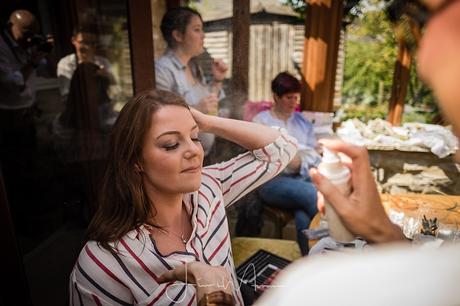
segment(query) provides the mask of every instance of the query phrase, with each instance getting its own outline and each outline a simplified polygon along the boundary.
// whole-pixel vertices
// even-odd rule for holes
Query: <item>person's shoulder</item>
[[[271,118],[272,117],[270,111],[271,110],[265,110],[258,113],[254,116],[252,120],[253,122],[264,123],[264,121]]]
[[[116,263],[117,257],[131,257],[131,251],[135,249],[136,251],[141,245],[141,250],[145,245],[145,241],[146,237],[140,237],[141,233],[141,230],[132,230],[124,235],[119,239],[108,243],[108,249],[99,242],[92,240],[86,242],[79,255],[77,261],[82,267],[90,267],[99,262],[103,262],[109,265],[113,263]]]
[[[61,58],[59,62],[63,62],[75,60],[76,55],[74,54],[76,53],[71,53]]]
[[[294,120],[309,128],[312,128],[313,126],[313,124],[300,112],[294,112],[293,115],[292,114]]]
[[[74,61],[75,61],[75,55],[76,54],[72,53],[61,58],[58,62],[58,67],[66,66],[70,63]]]
[[[159,57],[159,58],[155,60],[155,67],[160,67],[165,68],[171,65],[172,61],[170,57],[166,54],[164,54]]]
[[[2,36],[0,34],[0,51],[3,51],[1,52],[8,50],[9,48],[6,42]]]
[[[107,58],[103,56],[96,55],[95,58],[97,61],[105,66],[110,66],[111,64],[110,60]]]
[[[294,111],[296,112],[293,112],[292,116],[297,120],[304,121],[302,122],[307,122],[311,124],[309,120],[300,112],[298,111]]]
[[[78,260],[80,262],[92,258],[99,256],[105,256],[106,254],[110,254],[109,250],[102,246],[102,244],[96,241],[89,241],[87,242],[86,242],[81,251],[79,255]]]

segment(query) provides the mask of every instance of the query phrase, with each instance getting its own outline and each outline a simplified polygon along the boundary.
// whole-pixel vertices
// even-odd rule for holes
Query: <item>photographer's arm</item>
[[[1,86],[11,92],[21,92],[24,90],[26,81],[30,74],[34,70],[32,66],[28,64],[24,65],[21,69],[15,70],[11,65],[11,56],[8,49],[0,48],[0,80]]]

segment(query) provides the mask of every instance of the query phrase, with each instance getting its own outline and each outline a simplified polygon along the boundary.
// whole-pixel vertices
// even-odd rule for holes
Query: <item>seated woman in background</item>
[[[162,19],[161,26],[162,34],[167,43],[168,48],[165,52],[155,63],[155,68],[156,84],[158,89],[168,90],[176,93],[183,97],[187,103],[205,114],[217,114],[217,106],[218,100],[224,97],[224,93],[222,89],[222,85],[228,66],[221,60],[215,60],[212,65],[212,71],[213,77],[212,81],[207,82],[200,67],[196,62],[195,58],[204,52],[204,37],[202,17],[199,13],[192,9],[184,7],[168,10]],[[214,135],[208,134],[199,134],[206,156],[209,152],[214,142]]]
[[[208,292],[217,286],[193,286],[186,283],[173,283],[171,279],[184,272],[184,263],[189,271],[188,283],[205,279],[219,279],[223,269],[231,281],[227,294],[233,296],[237,305],[243,305],[233,262],[229,231],[225,209],[244,195],[278,174],[296,154],[296,140],[280,130],[252,123],[206,115],[189,107],[181,97],[168,91],[156,90],[140,93],[124,106],[115,124],[111,137],[108,161],[100,196],[99,207],[88,229],[88,241],[80,254],[70,278],[71,287],[70,304],[97,305],[153,305],[194,305]],[[249,151],[226,162],[202,168],[204,152],[197,135],[200,131],[212,133],[245,147]]]
[[[298,243],[303,255],[308,254],[308,242],[302,231],[307,229],[312,219],[317,212],[317,191],[310,179],[308,172],[309,168],[318,164],[321,159],[320,155],[315,151],[316,141],[313,131],[313,126],[300,112],[294,112],[299,102],[301,84],[295,77],[286,72],[282,72],[276,76],[271,85],[274,101],[273,107],[269,110],[262,111],[253,118],[253,122],[269,126],[277,126],[286,129],[290,135],[296,139],[299,145],[298,152],[282,173],[259,188],[258,192],[263,201],[268,205],[280,209],[294,211],[295,217]]]

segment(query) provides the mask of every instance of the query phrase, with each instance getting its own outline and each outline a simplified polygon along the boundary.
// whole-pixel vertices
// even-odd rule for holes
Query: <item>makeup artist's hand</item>
[[[334,151],[343,153],[348,157],[348,161],[342,162],[351,169],[352,191],[348,196],[343,195],[327,178],[323,176],[315,169],[310,169],[310,174],[314,183],[327,201],[332,205],[344,224],[352,233],[365,239],[370,242],[380,243],[401,240],[406,240],[400,229],[390,221],[384,210],[371,170],[368,152],[365,148],[360,147],[337,140],[321,140],[322,144]],[[319,206],[319,211],[324,211],[324,207]]]

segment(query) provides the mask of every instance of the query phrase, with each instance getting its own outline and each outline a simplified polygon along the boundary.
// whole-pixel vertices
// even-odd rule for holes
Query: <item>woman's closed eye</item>
[[[179,147],[179,143],[177,141],[176,143],[166,144],[162,147],[167,151],[173,150]]]
[[[167,151],[174,150],[178,148],[179,146],[179,142],[174,142],[176,143],[170,143],[163,145],[163,148]],[[193,140],[191,141],[200,143],[201,142],[199,138],[197,137],[193,138],[190,139]]]

